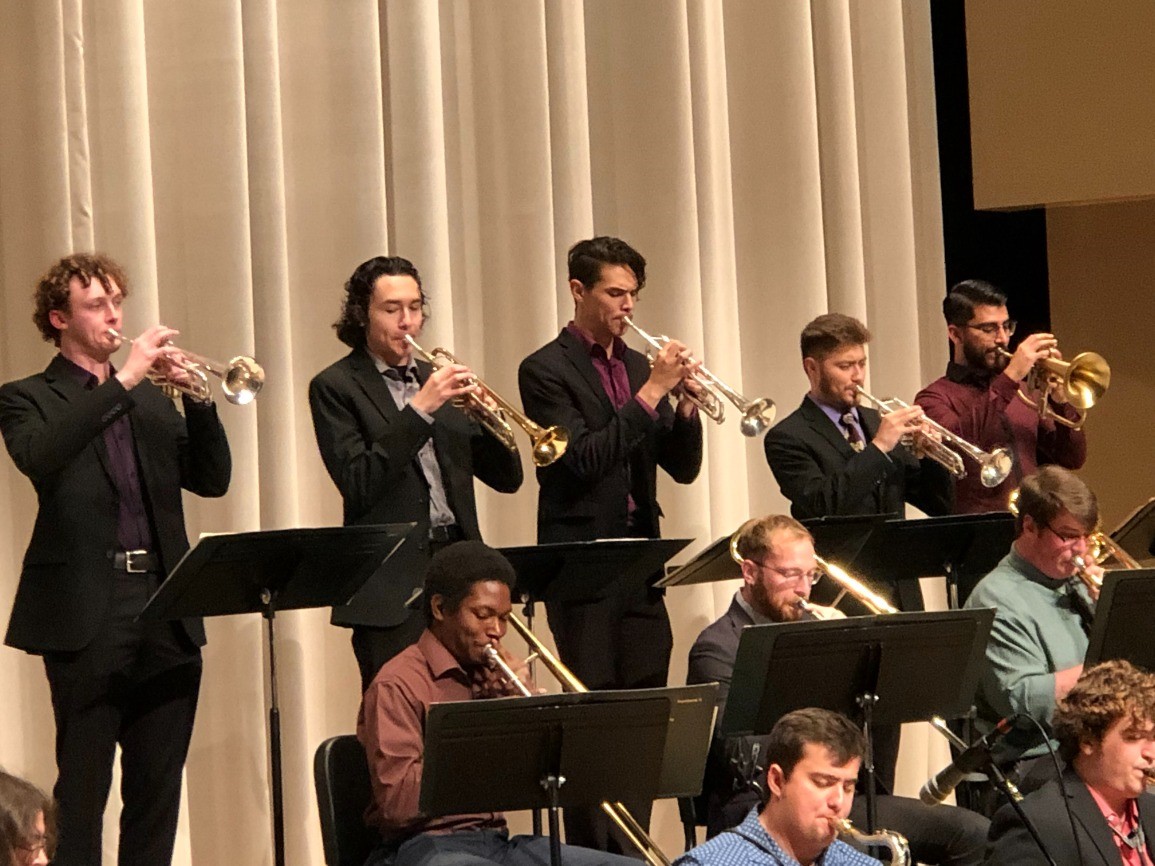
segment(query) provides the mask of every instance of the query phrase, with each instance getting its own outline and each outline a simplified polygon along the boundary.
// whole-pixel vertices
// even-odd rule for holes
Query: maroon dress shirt
[[[915,402],[924,409],[928,417],[987,453],[998,447],[1010,447],[1014,457],[1014,466],[1008,478],[999,486],[988,489],[981,484],[978,465],[968,457],[963,459],[968,476],[956,483],[955,513],[1007,511],[1010,493],[1020,485],[1022,478],[1034,473],[1043,464],[1057,464],[1069,469],[1079,469],[1086,461],[1086,437],[1082,431],[1075,431],[1048,418],[1040,421],[1037,412],[1015,395],[1020,385],[1001,372],[993,376],[950,362],[945,376],[933,382],[915,396]],[[1072,421],[1077,415],[1072,406],[1051,403],[1052,408]]]

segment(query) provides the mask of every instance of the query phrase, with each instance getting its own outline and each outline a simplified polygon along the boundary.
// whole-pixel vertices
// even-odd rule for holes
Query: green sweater
[[[1000,719],[1018,712],[1038,720],[1048,732],[1055,707],[1055,672],[1083,663],[1089,640],[1071,593],[1085,590],[1073,588],[1071,582],[1049,578],[1013,550],[975,587],[964,607],[997,609],[986,653],[988,667],[981,679],[976,702],[981,728],[988,730]],[[1044,754],[1036,726],[1022,720],[995,753],[999,761]]]

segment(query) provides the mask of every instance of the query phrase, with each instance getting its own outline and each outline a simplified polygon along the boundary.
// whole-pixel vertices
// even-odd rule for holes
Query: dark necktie
[[[844,437],[855,452],[861,452],[865,444],[860,434],[855,422],[855,417],[852,411],[847,411],[840,419]]]

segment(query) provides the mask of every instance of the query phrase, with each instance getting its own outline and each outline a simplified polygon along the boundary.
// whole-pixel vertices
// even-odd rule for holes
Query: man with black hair
[[[519,369],[519,388],[526,414],[540,425],[562,425],[570,431],[568,450],[556,463],[538,469],[537,539],[540,544],[626,537],[658,538],[661,509],[656,498],[658,466],[679,483],[688,484],[698,476],[702,457],[702,427],[697,411],[686,392],[697,390],[689,378],[697,368],[684,344],[671,339],[649,364],[645,355],[627,347],[622,338],[646,278],[644,258],[625,241],[611,237],[597,237],[576,243],[568,253],[569,290],[574,301],[574,318],[556,338],[525,359]],[[665,686],[673,640],[662,592],[637,586],[609,588],[603,597],[589,602],[547,602],[548,619],[562,660],[589,689],[661,687]],[[617,840],[607,835],[609,825],[600,809],[566,811],[566,838],[593,847],[624,850]],[[640,823],[647,826],[650,804],[627,804]],[[669,396],[677,396],[677,406],[670,406]]]
[[[1042,838],[1056,866],[1151,866],[1155,853],[1155,796],[1147,791],[1155,778],[1155,676],[1122,660],[1112,660],[1087,669],[1055,710],[1053,727],[1066,768],[1060,779],[1050,780],[1020,803]],[[1027,866],[1048,862],[1017,814],[1008,803],[993,818],[987,862],[996,866]]]
[[[501,812],[430,817],[419,812],[419,798],[422,779],[425,719],[431,704],[518,694],[486,663],[485,648],[493,646],[524,681],[528,681],[524,662],[513,658],[502,644],[511,610],[511,590],[516,575],[505,556],[479,541],[462,541],[441,550],[432,557],[425,577],[422,604],[426,628],[415,643],[384,664],[364,694],[358,718],[357,735],[368,757],[373,796],[365,821],[382,834],[382,842],[367,861],[367,866],[428,866],[499,863],[503,866],[545,866],[549,861],[549,839],[541,836],[518,836],[511,839]],[[569,845],[563,846],[562,861],[573,866],[637,866],[635,860]]]
[[[359,265],[347,282],[341,316],[334,326],[338,337],[352,351],[317,375],[309,385],[309,401],[321,458],[343,498],[345,526],[415,521],[417,525],[405,542],[348,604],[333,609],[332,623],[353,628],[352,643],[365,689],[383,663],[415,640],[423,625],[406,605],[420,584],[432,552],[459,539],[480,539],[473,484],[474,476],[499,492],[515,493],[524,478],[520,459],[453,403],[475,390],[473,371],[462,364],[448,364],[435,371],[427,362],[415,359],[407,336],[419,338],[429,306],[415,265],[402,257],[375,257]]]
[[[836,821],[849,816],[865,745],[861,731],[845,717],[823,709],[807,708],[788,713],[777,722],[766,740],[766,801],[761,807],[753,806],[739,826],[713,838],[676,859],[675,866],[794,866],[879,866],[880,862],[839,841]]]
[[[949,513],[952,500],[951,477],[941,465],[910,450],[903,438],[919,431],[923,411],[917,407],[902,408],[885,415],[859,404],[858,388],[865,382],[869,329],[855,318],[839,313],[822,314],[804,327],[800,340],[803,368],[811,387],[799,407],[768,432],[763,443],[767,460],[784,496],[791,502],[791,514],[799,520],[833,515],[886,514],[902,515],[907,501],[931,516]]]
[[[994,488],[983,487],[978,472],[968,466],[968,476],[956,483],[955,514],[1006,510],[1010,494],[1022,480],[1044,464],[1056,464],[1069,469],[1080,469],[1086,460],[1086,435],[1040,415],[1015,395],[1018,389],[1037,362],[1048,357],[1061,357],[1053,334],[1037,333],[1024,338],[1010,358],[1004,354],[1016,329],[1016,322],[1008,316],[1007,296],[990,283],[980,280],[966,280],[952,287],[942,305],[953,353],[945,374],[918,393],[914,401],[924,408],[928,417],[987,452],[1003,446],[1011,450],[1015,461],[1010,477]],[[1048,398],[1051,410],[1071,421],[1078,417],[1061,387],[1052,390]]]

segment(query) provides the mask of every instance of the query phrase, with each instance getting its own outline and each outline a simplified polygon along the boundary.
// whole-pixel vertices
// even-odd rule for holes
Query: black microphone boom
[[[953,761],[924,784],[919,793],[920,800],[927,805],[933,806],[941,804],[965,778],[969,774],[980,770],[990,761],[992,748],[1003,737],[1011,731],[1017,718],[1017,714],[1000,720],[992,731],[961,752]]]

